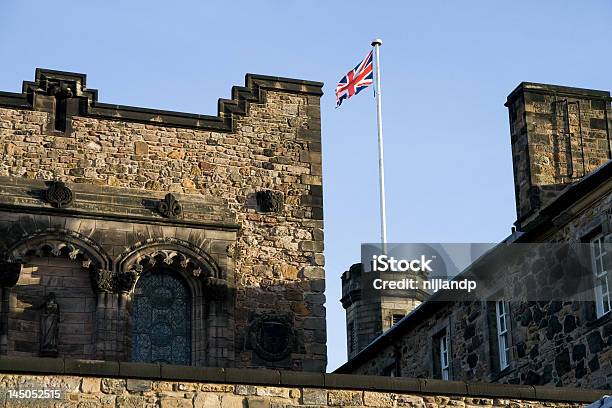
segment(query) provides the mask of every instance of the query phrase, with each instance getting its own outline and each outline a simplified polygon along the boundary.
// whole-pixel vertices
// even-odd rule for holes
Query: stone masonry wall
[[[56,400],[56,406],[82,408],[131,408],[144,407],[179,408],[264,408],[287,407],[401,407],[424,408],[459,407],[507,408],[522,407],[532,408],[547,407],[569,408],[574,407],[584,407],[583,403],[536,401],[527,399],[507,397],[484,397],[366,391],[358,390],[334,390],[300,387],[285,387],[180,382],[176,381],[157,381],[137,379],[120,379],[72,376],[40,376],[4,375],[0,378],[0,401],[10,407],[44,407],[51,406],[49,400],[39,400],[15,397],[10,398],[9,390],[47,389],[61,391],[61,397]]]
[[[269,366],[323,372],[326,365],[321,146],[320,139],[320,84],[272,77],[247,76],[247,87],[234,87],[232,101],[220,100],[220,112],[217,118],[100,104],[96,102],[97,92],[86,88],[84,75],[37,70],[37,87],[24,83],[24,95],[0,93],[0,126],[0,176],[18,180],[62,180],[69,186],[86,185],[120,191],[125,195],[174,193],[190,202],[208,202],[210,197],[223,200],[239,226],[236,241],[226,249],[233,269],[231,286],[236,288],[233,335],[223,329],[217,334],[234,340],[236,356],[222,356],[238,366]],[[295,339],[291,355],[281,361],[267,361],[253,351],[246,336],[255,319],[278,314],[290,323]],[[262,191],[271,191],[282,197],[282,205],[272,211],[262,210],[255,196]],[[60,88],[50,88],[45,95],[41,89],[57,78]],[[67,110],[60,112],[60,99],[67,96]],[[130,215],[119,214],[127,223]],[[72,91],[57,91],[67,85]],[[66,126],[62,125],[63,113],[66,117]],[[42,201],[40,207],[51,207]]]
[[[610,380],[612,373],[612,317],[610,312],[597,320],[594,309],[594,301],[519,301],[524,292],[538,283],[518,282],[519,288],[499,286],[509,300],[511,344],[510,366],[501,372],[496,367],[496,350],[491,341],[490,322],[491,302],[473,301],[443,303],[434,311],[428,312],[427,316],[414,323],[398,339],[387,343],[348,371],[344,368],[340,371],[358,374],[377,375],[384,373],[399,360],[399,376],[414,378],[435,378],[433,339],[441,328],[446,329],[450,342],[450,378],[454,380],[536,385],[589,387],[609,389],[612,385]],[[612,191],[579,212],[568,211],[573,217],[565,216],[566,224],[558,226],[554,231],[548,230],[536,239],[551,242],[578,242],[596,228],[607,228],[612,202]]]
[[[37,356],[40,348],[38,343],[40,327],[38,311],[42,306],[41,302],[49,293],[53,293],[61,300],[59,330],[63,335],[58,346],[60,355],[73,358],[91,358],[95,356],[93,339],[94,335],[96,297],[92,290],[89,276],[82,272],[82,268],[78,263],[64,259],[51,258],[29,260],[34,266],[24,268],[11,298],[10,312],[8,319],[8,348],[10,356]]]

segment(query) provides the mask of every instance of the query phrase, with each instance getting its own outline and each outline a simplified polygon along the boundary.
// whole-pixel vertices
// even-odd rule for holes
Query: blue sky
[[[105,102],[215,115],[217,98],[230,96],[231,85],[242,85],[245,72],[323,81],[326,85],[322,106],[329,371],[346,361],[344,310],[339,305],[341,272],[359,259],[359,243],[376,241],[379,236],[375,100],[368,89],[335,110],[334,88],[338,80],[368,52],[371,40],[379,36],[384,42],[381,50],[389,240],[395,242],[494,242],[506,237],[515,218],[513,183],[507,111],[503,104],[507,95],[522,81],[612,90],[612,4],[609,0],[573,1],[560,0],[466,1],[417,1],[337,2],[283,0],[251,2],[151,1],[37,1],[3,0],[0,5],[0,91],[21,91],[21,80],[32,80],[36,66],[87,73],[89,87],[100,89],[100,100]]]

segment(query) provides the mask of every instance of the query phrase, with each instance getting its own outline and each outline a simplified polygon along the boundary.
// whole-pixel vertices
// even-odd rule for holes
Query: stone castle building
[[[245,85],[232,87],[232,100],[219,99],[217,117],[99,103],[97,90],[88,88],[83,74],[37,69],[34,82],[24,82],[22,93],[0,92],[0,283],[2,295],[0,314],[0,357],[51,357],[145,362],[218,367],[266,367],[321,372],[326,368],[326,345],[320,117],[321,83],[248,74]]]
[[[169,408],[378,407],[580,407],[603,396],[603,391],[334,374],[325,374],[326,354],[320,120],[321,83],[247,74],[245,87],[233,87],[231,100],[220,100],[218,116],[206,116],[98,103],[96,90],[86,88],[85,75],[38,69],[34,82],[25,82],[21,93],[0,92],[0,405],[13,407],[54,406],[81,408],[157,407]],[[397,312],[417,306],[415,300],[397,300]]]
[[[343,274],[343,305],[346,309],[349,359],[337,372],[451,380],[537,385],[612,388],[612,320],[610,293],[612,262],[612,163],[610,132],[612,127],[611,96],[608,92],[522,82],[508,97],[517,214],[516,231],[489,253],[479,259],[455,279],[467,276],[487,276],[492,285],[486,298],[467,297],[461,301],[451,301],[442,290],[425,300],[405,291],[403,297],[390,298],[393,293],[383,293],[377,298],[363,297],[364,274],[359,263]],[[547,265],[520,258],[511,269],[492,262],[499,253],[520,247],[521,243],[537,243],[580,249],[579,257],[590,287],[579,296],[565,299],[558,293],[584,281],[567,279],[580,266],[567,266],[556,279],[542,274]],[[388,317],[403,310],[406,316],[395,322]],[[542,296],[542,286],[555,296],[547,298]]]

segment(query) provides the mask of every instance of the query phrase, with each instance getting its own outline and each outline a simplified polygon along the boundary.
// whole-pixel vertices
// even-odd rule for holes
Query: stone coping
[[[293,387],[341,389],[445,395],[455,395],[478,398],[515,398],[527,400],[556,401],[584,403],[594,402],[606,394],[605,390],[521,385],[511,385],[438,380],[342,374],[329,374],[260,369],[198,367],[161,364],[94,360],[78,360],[58,358],[20,357],[1,357],[0,362],[0,373],[17,373],[47,375],[74,375],[100,377],[133,378],[169,381],[177,381]]]
[[[506,107],[510,106],[512,102],[524,92],[547,94],[555,94],[560,96],[579,97],[586,98],[601,99],[609,103],[612,99],[609,91],[598,90],[564,86],[538,83],[528,82],[521,82],[509,95],[505,104]]]

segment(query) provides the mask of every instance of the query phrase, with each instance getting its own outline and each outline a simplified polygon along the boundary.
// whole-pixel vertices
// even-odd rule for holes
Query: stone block
[[[343,407],[350,406],[363,406],[363,391],[339,390],[329,390],[328,393],[328,405],[333,406],[339,406]]]
[[[134,379],[127,379],[126,387],[128,391],[137,392],[142,392],[151,391],[152,387],[152,381],[150,380]]]
[[[313,330],[324,330],[326,327],[326,322],[324,318],[312,317],[304,319],[304,326],[303,324],[304,329]]]
[[[305,405],[327,405],[328,399],[327,390],[323,389],[315,388],[304,388],[302,391],[302,398],[301,403]]]
[[[123,362],[119,362],[119,375],[123,377],[146,378],[161,378],[161,369],[160,364],[154,363]]]
[[[193,404],[191,399],[185,398],[178,398],[166,396],[162,396],[159,400],[159,408],[193,408]]]
[[[140,156],[145,155],[147,155],[149,151],[148,145],[146,142],[142,141],[135,141],[134,144],[134,152],[135,154]]]
[[[226,368],[225,370],[226,378],[226,382],[232,383],[255,384],[262,384],[275,385],[280,384],[280,372],[277,370],[253,369]]]
[[[65,373],[68,374],[94,375],[103,376],[115,376],[119,374],[119,363],[115,361],[89,360],[77,360],[65,359]]]
[[[325,277],[325,272],[324,268],[320,267],[317,267],[310,266],[302,268],[301,272],[301,276],[302,278],[313,279],[324,279]]]
[[[275,397],[284,398],[289,399],[289,388],[281,387],[256,387],[256,396]]]
[[[101,391],[101,379],[99,378],[84,377],[82,380],[81,385],[81,392],[88,394],[93,393],[100,393]]]
[[[231,395],[222,395],[221,398],[221,408],[244,408],[244,397]]]
[[[218,395],[212,393],[200,392],[195,397],[193,402],[194,406],[193,408],[221,408],[221,401]]]
[[[322,185],[322,181],[320,176],[316,176],[303,174],[301,177],[301,182],[302,184],[311,185],[318,185],[318,186]]]
[[[116,400],[117,406],[124,408],[144,408],[146,405],[146,398],[142,396],[134,395],[123,395],[117,397]]]
[[[584,389],[577,388],[540,386],[534,387],[536,399],[540,400],[557,401],[570,401],[587,403],[591,403],[608,394],[604,390]]]
[[[110,394],[122,394],[126,389],[126,379],[108,378],[103,378],[101,382],[101,388],[103,393]]]
[[[363,397],[364,405],[374,407],[391,407],[395,405],[395,396],[393,393],[385,392],[375,392],[365,391]]]
[[[225,380],[225,371],[221,368],[203,367],[176,365],[161,364],[161,377],[166,379],[181,380],[193,380],[207,382],[205,381],[217,382]]]
[[[0,359],[0,372],[11,372],[52,373],[63,374],[64,370],[64,359],[29,357],[4,357]]]
[[[423,392],[436,394],[437,393],[446,394],[463,395],[467,395],[467,385],[465,382],[457,381],[447,381],[431,379],[424,379],[420,380],[421,386],[421,391]]]
[[[248,399],[247,400],[247,407],[250,408],[271,408],[271,400],[268,398],[250,398]],[[277,406],[276,403],[275,406]]]
[[[235,393],[239,395],[255,395],[257,391],[257,387],[253,385],[248,385],[238,384],[236,385],[235,386]]]
[[[73,393],[79,391],[81,384],[81,378],[72,376],[45,376],[44,386],[48,388],[61,390],[63,392],[69,392]]]

